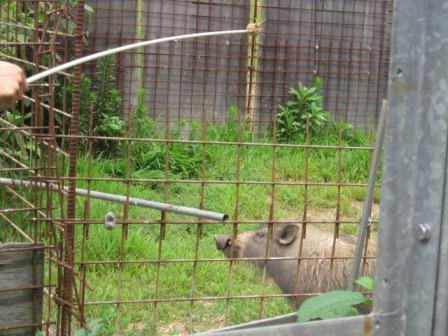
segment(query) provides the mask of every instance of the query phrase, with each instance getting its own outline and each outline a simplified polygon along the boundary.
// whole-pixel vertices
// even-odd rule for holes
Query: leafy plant
[[[83,328],[79,329],[74,332],[73,336],[96,336],[100,335],[102,319],[95,319],[88,324],[88,328]],[[45,335],[43,331],[39,330],[35,332],[35,336],[43,336]]]
[[[120,136],[124,135],[124,131],[125,123],[123,120],[116,116],[113,116],[105,114],[102,117],[102,123],[98,126],[95,129],[95,133],[99,135],[102,135],[111,137],[116,136]]]
[[[96,86],[95,109],[96,118],[98,119],[103,115],[117,115],[120,99],[119,93],[116,87],[116,61],[114,55],[109,55],[99,59],[97,63],[95,72]]]
[[[28,32],[30,28],[34,28],[36,18],[39,26],[44,26],[50,29],[57,29],[61,32],[74,34],[76,27],[74,18],[70,10],[77,6],[78,0],[70,0],[68,10],[60,11],[61,3],[56,1],[54,2],[46,1],[39,5],[37,14],[34,2],[12,2],[2,1],[0,11],[5,14],[5,17],[9,23],[15,24],[14,26],[6,25],[0,26],[0,42],[9,42],[13,41],[24,42],[31,42],[34,38],[33,34]],[[93,7],[85,3],[84,8],[89,24],[91,23],[94,12]],[[17,56],[18,46],[12,46],[4,49],[3,51],[13,56]],[[60,15],[46,15],[53,12],[60,12]],[[56,59],[62,59],[62,57],[56,53]]]
[[[100,59],[97,64],[95,71],[95,86],[88,76],[81,76],[80,95],[80,133],[85,135],[89,133],[89,116],[91,112],[91,105],[93,105],[92,113],[93,135],[108,137],[122,137],[126,132],[126,122],[119,117],[121,102],[121,97],[119,91],[116,87],[116,73],[115,58],[112,56],[107,56]],[[95,154],[103,154],[103,156],[110,156],[117,151],[119,144],[116,140],[94,140],[93,143]]]
[[[245,121],[246,120],[238,120],[238,108],[232,104],[228,109],[228,118],[226,122],[222,127],[220,131],[221,136],[220,137],[220,141],[244,141],[248,137],[249,133],[249,128]]]
[[[148,114],[149,110],[145,104],[145,98],[146,94],[144,89],[140,88],[137,97],[137,104],[133,119],[134,127],[134,135],[139,138],[150,137],[154,136],[155,130],[155,120],[149,117]]]
[[[88,324],[88,328],[82,328],[78,330],[74,333],[74,336],[95,336],[100,335],[102,319],[95,319]]]
[[[201,155],[199,147],[195,145],[177,143],[173,143],[168,146],[168,171],[171,175],[175,175],[186,178],[192,177],[196,177],[199,175],[201,163]],[[160,143],[151,143],[139,142],[133,147],[134,151],[131,160],[134,170],[142,172],[143,171],[150,173],[154,170],[164,172],[165,170],[165,145]]]
[[[39,147],[33,146],[32,142],[26,140],[24,134],[14,130],[4,132],[4,135],[0,139],[0,143],[2,148],[10,155],[22,161],[26,161],[29,157],[29,153],[32,153],[38,157],[40,157],[41,153]],[[16,111],[6,111],[4,117],[5,120],[11,124],[19,127],[25,125],[29,122],[32,117],[32,113],[27,113],[23,115]]]
[[[209,140],[222,141],[226,141],[230,142],[241,141],[249,140],[251,136],[247,123],[244,119],[239,120],[238,115],[238,109],[235,105],[230,105],[227,110],[228,114],[225,122],[219,125],[207,125],[206,133]],[[192,131],[195,136],[200,132],[199,127],[200,129],[200,124],[192,124]]]
[[[313,87],[306,87],[299,81],[297,88],[290,88],[289,93],[293,96],[285,105],[279,105],[279,112],[276,117],[276,133],[278,140],[285,142],[295,140],[300,136],[304,136],[308,127],[312,137],[318,136],[325,128],[329,121],[329,113],[322,109],[323,98],[320,94],[322,84],[322,80],[317,76]]]
[[[166,167],[166,154],[168,161],[168,175],[175,176],[183,178],[190,178],[199,176],[202,158],[199,145],[179,143],[172,143],[166,144],[162,142],[151,142],[146,140],[132,142],[131,147],[132,154],[131,161],[134,177],[159,178],[163,178]],[[137,100],[137,104],[133,118],[133,124],[134,136],[138,138],[157,138],[161,139],[165,138],[165,131],[157,128],[156,121],[152,118],[148,116],[148,109],[145,103],[145,90],[139,89]],[[185,126],[185,121],[181,119],[174,126],[169,136],[172,140],[181,138],[181,131]],[[123,169],[118,170],[114,168],[114,172],[124,173]]]
[[[86,134],[88,133],[89,121],[89,116],[91,105],[96,97],[96,93],[92,90],[92,81],[87,75],[82,75],[80,81],[80,105],[79,109],[80,119],[80,127],[81,133]],[[72,93],[72,84],[70,81],[67,91],[68,97],[71,103]]]
[[[298,310],[298,322],[303,322],[318,319],[327,319],[359,315],[359,310],[354,306],[362,304],[371,306],[372,302],[370,298],[359,292],[343,290],[336,290],[320,294],[304,301]],[[370,291],[374,291],[374,280],[368,277],[362,277],[354,282]]]

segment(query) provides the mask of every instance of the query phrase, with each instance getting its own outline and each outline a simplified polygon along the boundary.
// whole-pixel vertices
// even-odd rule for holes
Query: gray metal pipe
[[[221,213],[195,208],[181,206],[131,197],[127,198],[126,196],[118,195],[90,190],[76,188],[76,194],[80,196],[87,196],[98,199],[120,203],[124,203],[128,202],[132,205],[164,211],[202,218],[217,221],[224,221],[228,219],[228,215]],[[0,178],[0,185],[21,186],[43,189],[48,187],[55,191],[60,191],[60,188],[56,185],[52,183],[34,182],[25,180],[6,178]],[[63,187],[63,190],[68,191],[68,187]]]
[[[385,122],[387,113],[387,101],[383,99],[377,130],[375,146],[373,151],[369,174],[366,196],[364,201],[359,228],[355,253],[348,285],[348,290],[354,290],[354,283],[358,278],[363,249],[372,208],[375,184],[375,180],[377,175],[377,171],[384,135]]]

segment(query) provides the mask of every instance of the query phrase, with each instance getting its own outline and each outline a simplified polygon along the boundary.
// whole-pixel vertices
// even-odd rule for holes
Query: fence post
[[[257,84],[258,66],[260,50],[260,40],[261,42],[260,34],[251,34],[248,38],[248,55],[247,64],[248,68],[247,72],[246,97],[246,121],[251,131],[253,131],[255,118],[255,113],[257,94]],[[250,0],[249,21],[256,24],[262,20],[262,10],[263,0]]]
[[[69,222],[64,222],[64,261],[62,285],[59,281],[59,285],[63,301],[59,303],[61,311],[61,320],[57,330],[60,331],[60,335],[71,335],[71,320],[73,312],[72,308],[73,298],[74,277],[73,275],[75,232],[73,223]],[[67,220],[76,219],[76,186],[78,145],[79,139],[76,137],[79,133],[79,128],[80,118],[79,114],[80,100],[80,85],[82,65],[77,65],[74,69],[73,87],[72,94],[72,114],[70,135],[75,137],[70,138],[69,153],[69,173],[70,180],[68,186],[67,209]],[[84,11],[84,0],[79,0],[77,4],[76,17],[76,29],[74,53],[75,58],[79,58],[83,56]]]
[[[381,224],[378,231],[379,253],[377,261],[376,290],[374,313],[379,317],[376,323],[376,336],[394,335],[447,335],[448,272],[446,267],[448,260],[448,206],[447,202],[448,160],[448,83],[448,42],[445,37],[448,30],[448,7],[443,0],[420,0],[416,1],[396,0],[394,4],[394,17],[388,98],[389,111],[385,134],[384,169],[381,197]],[[393,315],[398,316],[395,320],[386,318]]]

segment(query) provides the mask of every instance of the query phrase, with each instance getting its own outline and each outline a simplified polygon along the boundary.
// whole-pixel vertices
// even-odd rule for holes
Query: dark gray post
[[[448,2],[440,0],[397,0],[395,4],[391,59],[389,74],[389,112],[385,137],[385,165],[383,178],[379,235],[379,255],[377,261],[377,289],[374,313],[377,317],[377,335],[406,335],[411,336],[446,335],[448,292],[448,249],[447,193],[446,184],[447,178],[448,66]],[[386,315],[397,317],[387,319]]]

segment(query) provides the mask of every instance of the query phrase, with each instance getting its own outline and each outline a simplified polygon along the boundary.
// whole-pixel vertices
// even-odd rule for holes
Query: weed
[[[96,336],[100,334],[101,326],[102,319],[95,319],[89,323],[87,328],[82,328],[76,331],[75,330],[74,336]]]
[[[40,157],[40,151],[38,147],[33,145],[33,143],[25,140],[25,136],[21,133],[16,131],[5,131],[0,138],[0,142],[5,152],[13,157],[18,159],[23,162],[28,161],[30,153],[34,153],[38,157]],[[31,113],[27,113],[23,115],[16,111],[11,112],[6,110],[4,118],[7,122],[13,125],[18,127],[23,126],[30,121],[32,115]]]
[[[304,136],[308,127],[311,137],[317,137],[325,128],[329,121],[329,113],[323,110],[323,98],[320,94],[322,84],[322,80],[318,77],[315,78],[314,86],[308,88],[299,82],[297,88],[290,88],[289,92],[293,97],[284,105],[279,105],[279,112],[276,117],[276,126],[277,138],[284,143]]]
[[[91,98],[94,105],[93,114],[93,123],[94,127],[93,132],[94,135],[109,137],[122,137],[125,133],[125,122],[119,116],[119,110],[121,103],[121,98],[118,89],[115,88],[114,84],[116,81],[116,66],[115,57],[111,56],[107,56],[100,59],[97,64],[96,71],[96,92],[91,94]],[[95,152],[107,155],[111,155],[116,152],[120,143],[112,140],[96,140],[94,143]]]
[[[228,109],[228,119],[219,130],[219,135],[220,133],[219,140],[222,141],[227,141],[231,142],[248,140],[250,138],[249,133],[249,128],[245,121],[240,119],[239,113],[237,107],[232,105]]]
[[[140,138],[146,138],[155,137],[157,133],[156,130],[156,121],[148,116],[149,110],[145,103],[145,98],[146,94],[143,88],[139,90],[137,97],[137,105],[133,117],[134,136]]]

